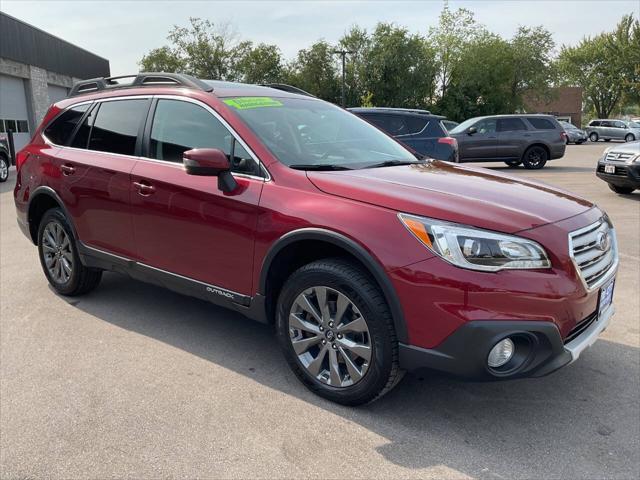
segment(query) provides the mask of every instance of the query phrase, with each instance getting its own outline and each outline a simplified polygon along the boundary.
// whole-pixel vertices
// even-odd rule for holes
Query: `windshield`
[[[234,97],[223,100],[258,136],[280,161],[289,166],[306,166],[310,167],[333,166],[351,169],[367,167],[384,163],[417,162],[416,157],[398,143],[362,119],[331,104],[313,99],[260,97]]]
[[[473,118],[466,120],[458,125],[454,128],[450,130],[449,129],[449,133],[454,134],[461,133],[465,131],[470,127],[476,123],[481,117],[475,117],[477,118]]]
[[[630,121],[629,123],[628,121],[628,126],[631,128],[640,128],[640,123],[632,121]]]
[[[560,121],[559,123],[564,127],[570,129],[576,129],[578,128],[574,125],[568,122],[564,121]]]

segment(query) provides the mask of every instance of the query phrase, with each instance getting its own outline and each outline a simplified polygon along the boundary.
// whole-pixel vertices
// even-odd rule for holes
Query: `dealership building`
[[[110,76],[110,69],[108,60],[93,54],[4,13],[0,12],[0,134],[12,132],[15,152],[24,146],[52,103],[66,97],[73,83],[81,79]]]

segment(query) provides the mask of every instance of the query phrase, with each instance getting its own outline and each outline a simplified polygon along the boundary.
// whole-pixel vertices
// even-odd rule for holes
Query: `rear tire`
[[[66,296],[75,296],[84,294],[96,288],[100,281],[102,274],[101,270],[86,267],[81,263],[73,233],[68,221],[61,209],[54,208],[47,211],[43,216],[38,229],[38,249],[41,265],[49,283],[59,293]]]
[[[597,133],[593,132],[589,135],[589,140],[592,142],[597,142],[599,138]]]
[[[2,155],[0,155],[0,183],[5,182],[6,182],[9,176],[9,164],[8,159],[7,159]]]
[[[279,341],[286,359],[295,374],[308,389],[327,399],[341,404],[353,406],[368,403],[380,397],[393,388],[405,373],[399,369],[398,343],[390,310],[382,293],[368,273],[349,261],[337,257],[315,261],[302,267],[292,274],[283,287],[278,300],[276,316],[276,324]]]
[[[630,133],[625,136],[625,142],[630,142],[635,140],[635,136],[632,134]]]
[[[525,168],[534,170],[543,168],[546,163],[548,159],[548,154],[545,148],[536,145],[528,148],[525,152],[523,156],[522,162]]]
[[[636,189],[629,187],[622,187],[611,184],[608,184],[609,188],[614,192],[618,194],[631,194]]]
[[[507,160],[509,161],[505,161],[504,163],[511,168],[516,168],[522,164],[522,161],[516,160]]]
[[[609,139],[604,139],[605,142],[610,142],[611,141],[610,137]]]

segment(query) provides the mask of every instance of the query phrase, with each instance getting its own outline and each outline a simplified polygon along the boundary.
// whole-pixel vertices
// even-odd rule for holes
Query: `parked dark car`
[[[363,118],[411,148],[420,154],[436,159],[454,162],[458,162],[458,143],[448,133],[442,122],[445,117],[434,115],[426,110],[391,108],[380,108],[351,108],[350,111]]]
[[[0,138],[0,182],[6,182],[8,178],[9,174],[9,169],[11,162],[11,158],[10,151],[5,139]]]
[[[635,189],[640,189],[640,141],[634,141],[624,145],[611,147],[606,149],[602,157],[598,162],[596,175],[606,182],[611,190],[619,194],[631,194]]]
[[[453,129],[459,125],[459,122],[448,120],[444,119],[446,120],[442,120],[441,122],[448,132],[449,131]]]
[[[577,127],[569,122],[563,121],[558,121],[564,130],[567,135],[566,142],[567,144],[572,143],[579,145],[587,141],[588,137],[585,131]]]
[[[502,161],[512,168],[523,164],[526,169],[541,169],[548,160],[561,158],[565,152],[567,135],[560,124],[553,116],[545,115],[499,115],[473,118],[465,121],[448,133],[458,140],[460,162],[477,162]]]
[[[612,302],[618,258],[615,230],[606,213],[591,202],[531,180],[524,182],[496,172],[435,160],[421,160],[399,142],[363,120],[330,103],[304,95],[253,85],[201,80],[178,74],[142,73],[126,84],[122,78],[84,80],[73,87],[70,97],[51,106],[29,144],[17,154],[14,196],[19,227],[36,247],[45,278],[59,295],[77,296],[97,288],[104,270],[112,270],[232,309],[258,321],[275,325],[278,341],[294,373],[309,389],[331,400],[350,405],[371,402],[395,386],[406,370],[429,368],[475,379],[494,380],[544,376],[578,359],[608,325],[615,309]],[[105,302],[113,295],[95,296],[90,301]]]

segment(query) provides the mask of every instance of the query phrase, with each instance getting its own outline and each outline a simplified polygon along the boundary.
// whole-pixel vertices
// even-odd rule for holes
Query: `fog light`
[[[497,343],[491,350],[488,356],[487,362],[489,367],[494,368],[498,368],[506,364],[511,359],[513,355],[515,350],[513,340],[506,338]]]

